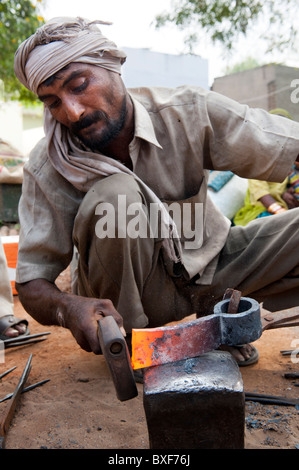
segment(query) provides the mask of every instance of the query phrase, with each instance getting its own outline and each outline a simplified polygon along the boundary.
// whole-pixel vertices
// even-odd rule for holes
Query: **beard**
[[[119,116],[114,119],[109,118],[105,112],[99,110],[85,117],[81,120],[71,125],[70,128],[71,132],[87,147],[94,152],[99,151],[103,151],[119,134],[123,128],[124,128],[127,110],[126,102],[126,98],[124,98],[122,104]],[[81,135],[80,131],[87,128],[92,125],[97,123],[102,121],[106,124],[101,131],[96,131],[85,136]]]

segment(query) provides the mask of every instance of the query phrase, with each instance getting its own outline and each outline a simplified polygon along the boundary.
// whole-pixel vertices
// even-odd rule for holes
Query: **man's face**
[[[56,120],[65,126],[85,144],[94,151],[103,149],[113,140],[117,137],[124,126],[126,118],[126,92],[122,81],[117,73],[108,71],[100,67],[81,63],[72,63],[39,86],[38,91],[38,96],[48,109]]]

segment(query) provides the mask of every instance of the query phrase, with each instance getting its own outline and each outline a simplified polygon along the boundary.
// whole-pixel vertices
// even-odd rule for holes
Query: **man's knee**
[[[105,235],[109,237],[109,232],[113,233],[110,238],[115,238],[116,233],[122,232],[121,238],[124,238],[124,234],[127,234],[128,226],[130,226],[129,221],[136,214],[137,208],[139,211],[139,222],[142,218],[142,225],[147,225],[147,211],[144,204],[144,200],[138,184],[133,176],[125,174],[115,174],[95,183],[85,196],[79,208],[75,221],[74,229],[75,239],[79,238],[78,234],[86,230],[90,231],[94,226],[96,229],[106,231]]]
[[[120,199],[125,199],[127,204],[141,201],[141,197],[138,185],[134,177],[126,174],[117,174],[104,178],[103,180],[99,181],[93,185],[93,187],[89,190],[84,199],[88,200],[93,199],[95,204],[103,202],[112,204],[115,207],[117,207]]]

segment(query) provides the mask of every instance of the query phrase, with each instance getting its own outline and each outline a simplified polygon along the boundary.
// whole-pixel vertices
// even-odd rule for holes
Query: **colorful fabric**
[[[281,183],[274,183],[265,181],[253,180],[248,180],[248,189],[245,198],[244,202],[244,206],[238,211],[233,220],[235,225],[247,225],[250,221],[260,217],[263,212],[265,212],[265,206],[258,200],[262,197],[268,194],[270,194],[283,208],[288,209],[287,205],[283,199],[282,200],[282,195],[287,188],[288,181],[288,177]]]
[[[274,214],[269,213],[271,212],[265,211],[263,212],[256,217],[257,218],[261,218],[273,215]]]
[[[229,171],[219,171],[211,170],[209,177],[208,186],[210,188],[217,192],[225,186],[225,184],[234,176],[233,172]]]
[[[294,169],[289,176],[289,183],[293,189],[294,191],[294,193],[293,194],[296,199],[299,200],[299,176],[297,172],[296,171],[295,166]]]

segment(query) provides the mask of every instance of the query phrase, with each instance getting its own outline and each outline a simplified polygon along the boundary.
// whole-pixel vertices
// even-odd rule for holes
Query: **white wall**
[[[0,101],[0,138],[9,143],[18,150],[22,152],[23,148],[22,135],[23,124],[22,115],[22,107],[19,103],[15,102],[8,102]]]
[[[155,86],[174,87],[187,84],[200,86],[209,90],[208,79],[208,60],[195,55],[174,55],[156,52],[146,49],[128,48],[123,46],[122,50],[127,53],[127,59],[125,63],[122,67],[122,77],[127,87],[150,86]]]

